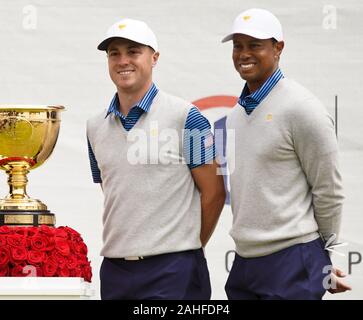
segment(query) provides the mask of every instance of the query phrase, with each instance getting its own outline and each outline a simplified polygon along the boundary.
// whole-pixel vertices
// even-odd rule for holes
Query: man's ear
[[[275,53],[275,57],[278,58],[279,58],[283,50],[284,46],[284,42],[283,41],[279,41],[275,43],[274,42]]]
[[[159,52],[154,52],[152,58],[152,66],[154,67],[156,65],[159,58],[160,54]]]

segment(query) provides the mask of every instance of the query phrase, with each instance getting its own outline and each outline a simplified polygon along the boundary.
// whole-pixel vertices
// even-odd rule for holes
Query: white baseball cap
[[[244,34],[259,39],[268,39],[273,38],[279,41],[283,40],[282,26],[278,19],[270,12],[266,10],[253,8],[245,11],[238,15],[234,22],[233,27],[231,33],[226,36],[222,39],[222,43],[233,39],[233,34]]]
[[[131,19],[125,18],[115,23],[109,28],[103,41],[97,47],[99,50],[106,51],[110,42],[116,38],[122,38],[131,40],[135,42],[149,46],[156,51],[158,50],[157,40],[155,35],[145,22],[138,20]]]

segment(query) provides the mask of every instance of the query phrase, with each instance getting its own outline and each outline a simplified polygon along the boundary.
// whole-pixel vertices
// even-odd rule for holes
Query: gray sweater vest
[[[201,209],[200,196],[193,179],[190,170],[184,160],[183,153],[183,131],[185,122],[192,104],[160,91],[153,100],[149,113],[144,113],[132,129],[128,133],[123,127],[119,119],[112,114],[105,118],[106,112],[98,115],[89,120],[87,124],[87,134],[101,172],[102,184],[104,194],[103,235],[104,246],[101,251],[101,255],[111,258],[117,258],[129,256],[146,256],[195,249],[200,248]]]
[[[235,131],[235,154],[228,153],[230,170],[231,202],[233,214],[233,224],[231,235],[236,244],[236,250],[239,255],[245,257],[256,257],[270,254],[296,244],[307,242],[319,237],[319,232],[327,239],[331,233],[339,233],[343,197],[341,179],[338,168],[338,150],[333,121],[322,104],[307,90],[292,80],[284,78],[280,80],[270,93],[252,113],[249,117],[240,105],[236,105],[227,118],[227,129]]]

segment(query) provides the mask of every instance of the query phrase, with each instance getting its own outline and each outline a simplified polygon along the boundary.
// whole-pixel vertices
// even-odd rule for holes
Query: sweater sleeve
[[[316,98],[304,100],[302,105],[294,109],[298,111],[293,119],[293,138],[295,150],[305,174],[312,193],[312,202],[315,218],[317,222],[320,233],[326,241],[334,232],[338,237],[340,226],[343,200],[344,198],[343,194],[342,181],[339,169],[338,156],[338,147],[334,127],[334,122],[326,110]]]

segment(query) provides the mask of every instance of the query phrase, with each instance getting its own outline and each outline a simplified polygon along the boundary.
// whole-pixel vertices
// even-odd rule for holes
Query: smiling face
[[[159,54],[149,47],[126,39],[121,38],[112,41],[109,45],[107,49],[109,72],[111,78],[118,90],[118,91],[130,94],[136,94],[145,93],[149,88],[152,82],[152,69],[158,60]]]
[[[250,36],[242,34],[234,34],[233,39],[233,53],[232,57],[235,68],[240,75],[247,83],[247,85],[251,93],[259,89],[278,67],[279,57],[285,44],[282,41],[278,42],[268,39],[263,40],[254,38]]]

